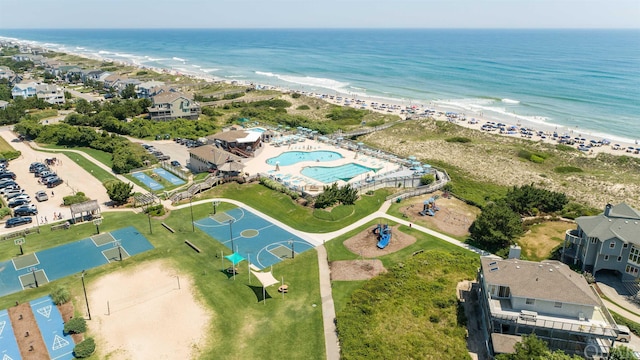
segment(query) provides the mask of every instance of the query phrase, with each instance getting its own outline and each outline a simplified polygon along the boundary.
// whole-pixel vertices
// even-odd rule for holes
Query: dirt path
[[[49,360],[50,358],[45,344],[30,305],[29,303],[24,303],[17,306],[9,308],[8,312],[16,339],[23,359],[38,360]]]

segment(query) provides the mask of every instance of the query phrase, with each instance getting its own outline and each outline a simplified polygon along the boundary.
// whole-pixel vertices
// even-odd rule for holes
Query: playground
[[[206,218],[195,221],[195,225],[210,236],[251,262],[251,264],[259,269],[263,269],[310,249],[314,247],[310,243],[245,209],[241,208],[236,208],[225,212],[218,212]]]
[[[466,236],[469,234],[468,229],[479,214],[480,210],[446,193],[438,191],[436,193],[403,200],[398,208],[402,217],[414,223],[423,224],[427,227],[455,236]]]

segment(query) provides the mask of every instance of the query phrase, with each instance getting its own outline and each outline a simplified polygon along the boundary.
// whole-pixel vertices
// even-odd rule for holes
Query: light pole
[[[213,214],[215,215],[217,211],[217,206],[219,205],[220,201],[213,201],[212,203],[214,211]]]
[[[152,234],[152,228],[150,218],[150,214],[149,209],[150,207],[148,203],[147,205],[146,212],[148,217],[148,221],[150,234]]]
[[[193,212],[192,204],[192,200],[193,196],[191,196],[190,199],[190,208],[192,227],[192,232],[195,232],[195,226]]]
[[[294,259],[295,257],[294,245],[294,241],[293,240],[289,240],[288,242],[290,246],[291,250],[291,258]]]
[[[81,277],[84,295],[87,308],[87,311],[89,320],[91,320],[91,316],[89,306],[87,294],[84,280],[85,272],[85,270],[82,270],[82,274]]]
[[[99,224],[100,226],[102,222],[102,218],[97,218],[93,220],[93,222],[96,226],[97,235],[98,234],[100,234]]]
[[[230,233],[230,237],[232,253],[235,252],[234,245],[233,237],[232,232],[232,224],[234,223],[234,219],[231,219],[228,221],[229,225]]]

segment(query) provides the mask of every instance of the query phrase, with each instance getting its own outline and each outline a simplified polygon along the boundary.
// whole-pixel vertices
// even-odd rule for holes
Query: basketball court
[[[257,215],[243,208],[237,208],[224,212],[218,212],[206,218],[195,221],[195,225],[210,236],[247,259],[257,268],[263,269],[286,259],[291,258],[300,253],[313,248],[312,244],[301,238],[271,223]]]
[[[128,227],[108,233],[97,234],[89,238],[33,253],[25,254],[4,262],[0,262],[0,297],[29,288],[34,288],[52,281],[102,265],[117,261],[123,261],[132,256],[153,248],[150,242],[133,227]],[[16,243],[17,246],[24,246],[24,241],[20,244]]]

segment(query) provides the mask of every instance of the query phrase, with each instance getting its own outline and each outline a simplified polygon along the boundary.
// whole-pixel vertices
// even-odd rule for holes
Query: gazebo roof
[[[92,212],[96,210],[100,211],[100,207],[97,200],[90,200],[88,201],[76,204],[72,204],[70,207],[71,213],[74,214],[86,212]]]

